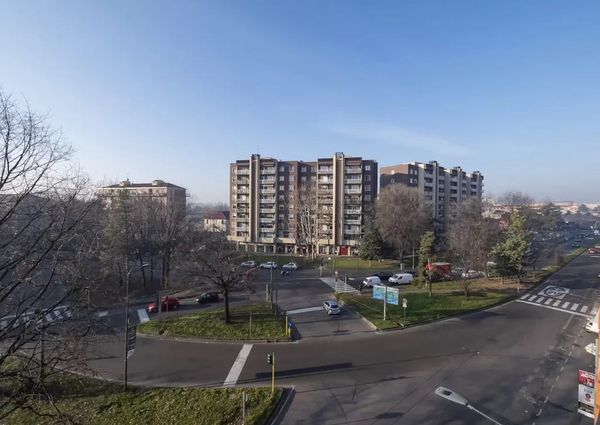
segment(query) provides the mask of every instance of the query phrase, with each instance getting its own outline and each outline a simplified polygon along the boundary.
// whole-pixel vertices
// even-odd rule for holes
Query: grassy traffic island
[[[117,384],[64,372],[56,372],[48,375],[46,382],[46,386],[53,399],[52,404],[42,399],[29,400],[29,408],[19,408],[0,421],[9,424],[50,424],[63,423],[111,425],[118,424],[134,424],[167,423],[186,425],[242,424],[242,403],[243,391],[246,395],[246,424],[262,425],[266,423],[282,394],[278,388],[273,396],[269,388],[132,388],[124,392],[122,386]],[[12,382],[1,382],[0,391],[10,393]],[[12,406],[3,406],[3,411],[8,412]]]
[[[152,320],[143,324],[138,327],[138,333],[150,335],[161,336],[168,338],[197,338],[221,340],[234,340],[238,341],[251,340],[284,341],[291,340],[287,333],[285,316],[274,314],[266,303],[247,306],[230,308],[230,323],[226,324],[224,320],[224,309],[220,308],[208,311],[170,317],[159,320]]]

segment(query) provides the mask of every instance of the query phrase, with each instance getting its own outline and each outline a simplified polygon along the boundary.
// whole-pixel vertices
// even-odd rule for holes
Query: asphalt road
[[[237,385],[269,385],[271,368],[266,363],[267,352],[275,352],[278,385],[294,386],[295,392],[281,419],[280,424],[482,424],[491,423],[465,408],[435,396],[432,392],[440,385],[449,387],[468,398],[473,405],[503,424],[588,424],[592,421],[577,413],[577,369],[593,370],[593,357],[582,349],[593,337],[583,331],[586,318],[561,308],[553,309],[542,301],[538,303],[514,302],[486,311],[410,329],[380,334],[368,330],[338,334],[333,338],[303,338],[298,344],[253,344],[237,380]],[[222,386],[231,370],[243,344],[212,344],[166,341],[139,338],[136,352],[129,362],[129,382],[138,384]],[[571,289],[560,302],[592,305],[597,298],[599,282],[600,259],[584,254],[551,278],[549,283]],[[90,365],[107,377],[114,379],[122,378],[122,340],[111,338],[95,347]],[[299,291],[290,308],[312,307],[321,293],[302,301],[301,296],[307,291]],[[280,283],[280,291],[287,285],[291,295],[303,282],[299,274],[285,283]],[[330,294],[331,290],[323,284],[320,290]],[[280,303],[287,298],[284,291],[280,293]]]

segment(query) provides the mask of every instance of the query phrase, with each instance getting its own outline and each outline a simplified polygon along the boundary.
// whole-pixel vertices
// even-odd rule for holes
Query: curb
[[[274,425],[278,424],[282,420],[285,415],[285,411],[289,404],[295,394],[295,385],[290,387],[279,387],[282,389],[282,393],[277,403],[263,423],[265,425]]]
[[[196,343],[213,344],[217,343],[238,344],[254,343],[255,344],[282,344],[297,343],[297,341],[291,338],[259,339],[235,339],[207,338],[185,337],[179,337],[156,335],[144,333],[138,331],[136,335],[141,338],[165,341],[187,342],[192,343]]]

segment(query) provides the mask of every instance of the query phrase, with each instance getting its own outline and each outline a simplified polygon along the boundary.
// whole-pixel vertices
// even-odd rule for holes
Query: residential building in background
[[[229,239],[236,242],[240,248],[253,252],[278,253],[299,253],[315,249],[318,254],[330,254],[334,252],[340,255],[349,255],[356,252],[359,246],[366,214],[373,206],[377,193],[378,166],[376,161],[337,153],[331,157],[320,158],[315,161],[282,161],[272,158],[264,158],[257,154],[230,164],[230,226]],[[305,212],[310,210],[310,236],[300,222]],[[308,238],[314,243],[307,243]]]
[[[229,229],[230,217],[230,211],[218,211],[216,212],[211,212],[206,214],[203,219],[203,229],[210,232],[219,232],[228,233]]]
[[[166,207],[175,211],[180,215],[185,216],[186,208],[186,189],[176,185],[159,180],[155,180],[150,183],[134,183],[128,180],[115,184],[99,188],[97,192],[98,197],[101,198],[105,206],[109,207],[114,200],[121,193],[126,192],[132,200],[141,199],[148,199],[160,202]]]
[[[432,207],[432,216],[440,225],[444,226],[447,220],[455,216],[460,205],[467,199],[475,197],[481,200],[483,192],[483,175],[478,171],[468,173],[458,166],[450,168],[442,167],[435,160],[428,163],[415,162],[383,167],[381,167],[380,178],[381,190],[392,184],[401,184],[411,187],[415,187],[426,202],[430,203]]]

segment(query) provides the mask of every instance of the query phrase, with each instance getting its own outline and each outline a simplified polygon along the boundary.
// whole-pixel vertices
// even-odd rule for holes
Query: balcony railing
[[[363,191],[359,188],[357,189],[344,189],[344,193],[347,194],[359,194]]]
[[[236,172],[237,175],[248,175],[250,174],[250,170],[248,169],[237,169]]]
[[[276,202],[275,198],[261,198],[260,201],[260,203],[268,204],[272,204]]]
[[[273,224],[275,220],[275,218],[273,217],[271,218],[260,218],[259,221],[261,223],[268,223]]]
[[[345,209],[344,212],[346,214],[361,214],[361,209]]]
[[[274,194],[276,192],[275,189],[268,188],[270,189],[262,189],[261,188],[260,193],[269,194]]]
[[[359,219],[345,219],[344,222],[345,224],[352,225],[359,225],[361,224],[361,220]]]
[[[362,173],[362,168],[360,167],[346,167],[345,169],[345,173],[348,174],[358,174]]]
[[[360,184],[362,183],[362,179],[360,178],[346,178],[348,179],[344,179],[345,184]]]
[[[348,235],[356,235],[361,234],[361,229],[359,228],[357,229],[344,229],[344,233]]]
[[[269,213],[273,214],[277,211],[273,208],[260,208],[260,213],[265,213],[269,214]]]
[[[267,167],[265,168],[261,168],[260,173],[263,174],[275,174],[276,169],[273,167]]]

